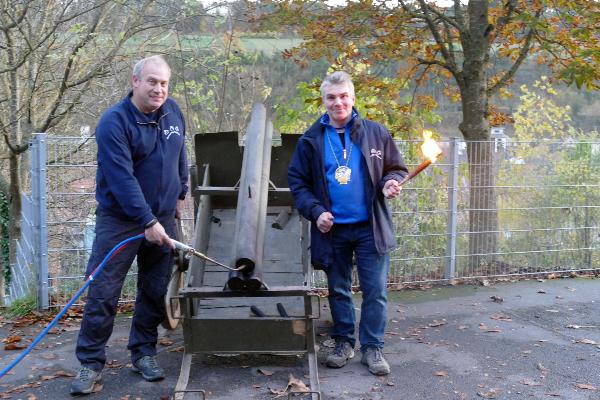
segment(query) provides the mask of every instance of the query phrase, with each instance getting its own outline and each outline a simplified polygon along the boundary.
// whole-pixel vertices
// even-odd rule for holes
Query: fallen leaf
[[[112,360],[106,363],[106,365],[107,368],[121,368],[125,365],[122,363],[120,363],[116,360]]]
[[[14,343],[22,341],[22,337],[18,335],[12,335],[14,336],[9,336],[6,338],[2,339],[2,342],[5,343],[9,344],[10,343]]]
[[[395,386],[395,383],[393,382],[388,381],[387,383],[386,381],[386,385],[391,387]]]
[[[291,392],[298,392],[302,393],[305,392],[309,392],[310,390],[302,380],[296,378],[291,374],[290,373],[288,384],[286,390],[288,390]]]
[[[273,372],[268,370],[262,369],[258,368],[260,369],[257,369],[257,372],[265,376],[272,376],[273,374]]]
[[[9,343],[4,346],[4,350],[21,350],[26,348],[28,346],[24,345],[20,345],[16,343]]]
[[[276,389],[269,387],[268,388],[269,392],[277,397],[278,397],[282,396],[286,394],[286,389]]]
[[[578,383],[574,385],[574,386],[580,389],[589,390],[595,391],[598,390],[595,386],[591,384],[586,384]]]
[[[432,327],[438,327],[446,324],[448,322],[444,321],[437,321],[435,320],[427,326]]]
[[[490,399],[494,399],[499,395],[500,391],[500,390],[496,388],[492,388],[487,392],[477,392],[477,395],[483,398]]]
[[[588,344],[594,345],[598,344],[594,341],[586,338],[583,338],[579,340],[578,339],[577,343]]]
[[[435,371],[434,374],[434,376],[445,377],[449,376],[448,375],[448,372],[444,371]]]
[[[522,384],[528,386],[541,386],[541,383],[539,383],[529,379],[524,379],[519,382]]]
[[[502,321],[511,322],[512,321],[511,317],[500,314],[494,314],[489,317],[493,320],[498,320]]]

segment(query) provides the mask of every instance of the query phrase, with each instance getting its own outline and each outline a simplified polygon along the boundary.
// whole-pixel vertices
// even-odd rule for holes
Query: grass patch
[[[9,306],[2,310],[2,314],[5,318],[10,319],[16,318],[23,317],[31,313],[37,309],[37,301],[35,295],[29,295],[15,301]]]

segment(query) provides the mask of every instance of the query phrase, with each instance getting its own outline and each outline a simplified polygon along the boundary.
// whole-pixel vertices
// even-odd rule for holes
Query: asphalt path
[[[332,343],[326,332],[330,322],[326,301],[322,302],[322,315],[317,325],[320,363],[319,370],[322,398],[329,399],[549,399],[588,400],[600,398],[600,279],[579,277],[495,283],[491,285],[460,285],[390,292],[385,353],[393,372],[387,377],[374,377],[360,362],[360,350],[344,369],[328,369],[322,363]],[[292,377],[308,384],[308,369],[305,357],[290,356],[248,355],[232,356],[210,355],[206,357],[194,357],[188,389],[203,389],[207,399],[266,399],[287,398],[285,391]],[[69,383],[79,367],[73,351],[79,324],[75,321],[61,326],[43,339],[37,348],[0,381],[0,399],[69,399]],[[170,399],[179,374],[184,341],[181,329],[161,332],[158,360],[167,372],[166,380],[149,384],[132,371],[126,347],[130,322],[130,316],[119,315],[107,351],[109,362],[95,393],[81,398],[98,399]],[[12,321],[2,320],[0,338],[21,337],[24,342],[34,338],[44,327],[43,323],[17,327]],[[6,342],[0,349],[0,367],[4,367],[19,354],[19,350],[5,350]],[[203,398],[198,395],[188,394],[185,399]]]

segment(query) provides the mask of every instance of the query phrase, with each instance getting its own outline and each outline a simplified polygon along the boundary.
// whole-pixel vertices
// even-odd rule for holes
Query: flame
[[[421,147],[423,153],[425,157],[429,159],[432,163],[436,161],[437,157],[442,154],[442,150],[438,145],[432,138],[432,132],[428,130],[424,130],[423,133],[424,141]]]

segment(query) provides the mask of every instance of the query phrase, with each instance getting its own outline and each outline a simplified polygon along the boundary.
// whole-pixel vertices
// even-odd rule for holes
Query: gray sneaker
[[[372,347],[367,347],[363,352],[362,356],[361,363],[367,365],[369,370],[372,374],[380,376],[382,375],[386,375],[390,373],[390,367],[388,363],[383,356],[382,348]]]
[[[132,367],[135,372],[141,373],[144,379],[150,382],[158,381],[164,379],[165,376],[164,371],[158,364],[154,356],[144,356],[135,362]]]
[[[346,365],[348,360],[354,357],[354,351],[351,345],[348,341],[336,341],[335,347],[328,355],[325,363],[327,367],[334,368],[340,368]]]
[[[88,394],[92,392],[94,388],[94,383],[101,381],[101,373],[93,370],[87,367],[83,366],[78,372],[76,376],[71,383],[70,394],[74,396]]]

